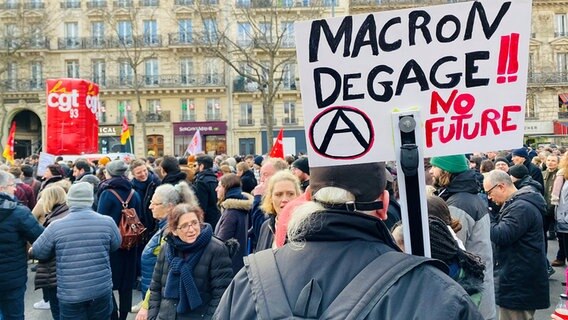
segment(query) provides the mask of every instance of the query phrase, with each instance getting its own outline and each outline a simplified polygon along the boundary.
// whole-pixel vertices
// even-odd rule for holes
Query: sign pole
[[[392,113],[392,119],[394,131],[394,142],[397,167],[397,182],[398,180],[403,227],[405,252],[413,255],[431,257],[427,204],[426,200],[425,183],[422,138],[422,130],[417,129],[417,123],[421,123],[418,110],[408,112],[396,112]]]

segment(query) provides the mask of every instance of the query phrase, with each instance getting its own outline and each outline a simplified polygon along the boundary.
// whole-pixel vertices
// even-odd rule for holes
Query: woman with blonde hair
[[[53,319],[58,320],[60,316],[59,307],[59,301],[57,297],[56,262],[56,257],[49,260],[40,260],[38,263],[34,281],[35,289],[42,289],[43,293],[43,300],[33,305],[42,303],[50,306],[50,308]],[[69,213],[69,208],[66,203],[66,191],[61,187],[56,185],[52,185],[42,191],[42,209],[46,214],[45,221],[42,226],[46,227],[54,221],[64,217]]]
[[[256,248],[256,252],[274,247],[274,241],[275,227],[278,215],[286,205],[288,203],[301,195],[300,183],[297,177],[288,170],[276,172],[270,179],[265,193],[262,200],[261,209],[268,215],[268,219],[263,224],[260,230],[259,237]]]

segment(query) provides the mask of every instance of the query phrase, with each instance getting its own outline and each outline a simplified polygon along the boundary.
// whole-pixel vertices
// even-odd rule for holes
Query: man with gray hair
[[[60,304],[60,319],[64,320],[81,319],[109,319],[113,308],[112,295],[112,278],[110,264],[110,252],[115,251],[119,248],[121,241],[120,233],[113,219],[95,212],[91,208],[94,198],[92,185],[86,182],[78,182],[70,187],[67,200],[69,211],[67,216],[50,224],[34,244],[31,251],[31,255],[38,259],[51,259],[55,253],[56,260],[57,294]]]
[[[14,194],[16,187],[14,175],[4,171],[0,171],[0,314],[4,316],[4,319],[24,319],[24,295],[26,290],[27,276],[27,262],[26,243],[35,241],[40,235],[44,229],[33,216],[29,208],[21,204],[14,198]]]
[[[529,188],[517,189],[508,174],[499,170],[492,170],[484,180],[483,187],[488,197],[501,207],[500,211],[491,213],[490,233],[492,242],[496,245],[496,261],[495,265],[496,283],[496,302],[499,307],[499,320],[512,320],[533,319],[536,309],[546,309],[550,306],[546,255],[545,251],[542,216],[546,214],[546,202],[540,193],[535,192]]]
[[[297,208],[288,226],[288,244],[277,250],[264,250],[245,258],[245,267],[239,271],[221,299],[213,319],[343,319],[347,318],[368,319],[483,319],[463,288],[449,277],[434,260],[408,255],[400,252],[384,222],[389,202],[389,194],[385,189],[386,183],[384,163],[376,163],[310,168],[310,187],[313,193],[312,200]],[[432,304],[429,297],[436,297],[436,303]]]

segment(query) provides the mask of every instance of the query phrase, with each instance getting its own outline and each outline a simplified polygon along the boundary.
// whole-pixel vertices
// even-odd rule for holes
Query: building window
[[[281,26],[282,30],[281,29],[282,39],[282,46],[285,47],[294,47],[294,22],[290,22],[288,21],[286,22],[282,22]]]
[[[133,118],[132,116],[132,112],[131,101],[129,100],[118,100],[117,109],[117,123],[121,123],[123,121],[124,117],[126,117],[128,122],[131,123]]]
[[[154,46],[159,44],[159,38],[157,30],[157,21],[155,20],[144,20],[143,25],[144,23],[144,28],[143,32],[144,34],[143,39],[144,37],[144,44],[147,46]]]
[[[160,100],[158,99],[151,99],[147,100],[147,109],[150,114],[156,114],[161,112]]]
[[[182,58],[180,61],[180,83],[184,85],[188,85],[196,83],[195,82],[195,78],[193,70],[193,62],[191,58]]]
[[[40,48],[45,47],[45,39],[44,39],[42,26],[37,24],[34,24],[30,26],[31,33],[30,42],[30,46],[33,48]]]
[[[7,88],[13,90],[17,89],[18,73],[18,67],[17,63],[13,62],[8,62],[6,65],[6,84]]]
[[[221,119],[220,100],[217,98],[211,98],[206,100],[206,120],[209,121],[215,120],[219,120]]]
[[[67,22],[64,24],[65,32],[64,30],[65,42],[65,47],[68,48],[78,48],[80,45],[78,22]]]
[[[557,56],[557,70],[560,74],[560,77],[562,81],[567,81],[568,79],[568,53],[558,53]]]
[[[209,43],[218,41],[217,40],[217,29],[216,20],[214,19],[208,18],[203,20],[204,24],[204,41]]]
[[[100,85],[104,86],[106,83],[106,65],[104,60],[102,59],[93,59],[92,62],[92,81]]]
[[[296,124],[298,123],[297,119],[295,115],[295,103],[291,101],[288,101],[284,102],[284,115],[283,124]]]
[[[30,67],[31,81],[31,85],[30,85],[32,89],[38,89],[43,88],[43,82],[44,84],[43,78],[42,69],[42,62],[38,61],[32,61]]]
[[[218,71],[219,65],[223,65],[217,60],[219,59],[206,59],[205,64],[205,84],[210,85],[218,85],[220,82],[220,76]]]
[[[101,100],[100,99],[100,103],[99,108],[97,112],[99,121],[99,123],[107,123],[106,102],[107,101]]]
[[[194,101],[195,100],[186,98],[187,99],[181,99],[181,121],[194,121],[196,120],[195,113],[195,106]]]
[[[66,66],[66,77],[71,78],[78,78],[80,77],[79,70],[79,61],[77,60],[67,60],[66,62],[65,60]]]
[[[244,126],[249,126],[254,125],[253,112],[253,107],[251,102],[244,102],[240,104],[240,114],[239,125]]]
[[[158,64],[158,60],[154,58],[150,59],[145,60],[145,81],[146,85],[158,85],[159,83],[159,75]]]
[[[105,29],[104,23],[101,21],[91,22],[91,42],[94,47],[100,47],[104,45]]]
[[[178,34],[180,44],[187,44],[192,43],[193,39],[192,34],[192,20],[190,19],[180,19],[179,21],[178,19],[179,36]]]
[[[288,90],[296,90],[295,77],[295,64],[290,63],[286,63],[283,67],[282,76],[282,85],[283,89]]]
[[[237,34],[237,44],[241,46],[247,46],[251,44],[252,40],[252,31],[251,24],[247,22],[243,22],[245,23],[238,23]]]
[[[262,46],[263,45],[272,44],[273,40],[272,29],[272,23],[268,22],[263,22],[259,23],[259,30],[260,34],[257,37],[257,41],[260,41]]]
[[[131,46],[133,43],[132,27],[132,23],[131,21],[121,20],[123,21],[118,21],[117,25],[117,29],[118,39],[121,45],[126,46]]]
[[[525,114],[525,118],[530,118],[534,119],[538,118],[537,110],[536,105],[536,97],[532,94],[528,94],[527,96]]]
[[[131,66],[128,62],[127,60],[124,60],[119,62],[119,84],[122,85],[132,85],[133,83],[133,70]]]
[[[556,14],[555,17],[555,37],[564,37],[568,35],[568,26],[567,15],[565,14]]]

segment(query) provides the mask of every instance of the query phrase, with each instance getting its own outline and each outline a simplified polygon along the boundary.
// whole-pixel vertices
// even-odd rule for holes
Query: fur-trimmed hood
[[[250,211],[252,208],[254,198],[252,195],[243,192],[242,194],[245,199],[238,199],[230,198],[223,201],[220,205],[222,209],[235,209],[239,210]]]

